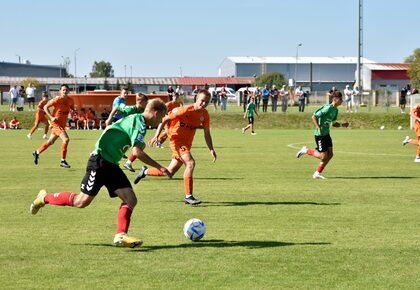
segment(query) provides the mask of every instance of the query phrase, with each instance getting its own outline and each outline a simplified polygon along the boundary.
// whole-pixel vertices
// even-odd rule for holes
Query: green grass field
[[[84,174],[86,162],[100,131],[70,131],[68,161],[73,167],[68,170],[59,167],[60,141],[41,155],[39,166],[34,166],[31,152],[41,144],[41,130],[36,133],[31,141],[26,138],[26,131],[0,131],[1,172],[0,237],[0,289],[11,289],[271,289],[297,288],[304,289],[420,289],[420,226],[418,185],[420,164],[414,163],[415,149],[413,145],[401,146],[402,138],[413,133],[406,130],[360,130],[332,129],[335,156],[324,172],[328,180],[313,180],[311,176],[319,162],[309,155],[296,160],[295,153],[304,144],[313,147],[312,130],[261,130],[257,129],[257,136],[244,135],[237,129],[214,129],[212,133],[219,160],[214,164],[199,130],[192,151],[197,163],[195,174],[195,195],[205,202],[196,208],[182,204],[183,194],[182,171],[172,179],[147,177],[134,187],[140,201],[133,214],[129,233],[144,240],[143,247],[136,249],[124,249],[111,246],[116,227],[116,216],[120,201],[109,197],[104,188],[89,207],[82,209],[46,206],[35,217],[28,214],[29,205],[40,189],[45,188],[50,192],[67,191],[79,192],[80,181]],[[193,243],[185,238],[182,231],[184,223],[193,216],[206,222],[207,232],[202,241]],[[167,146],[163,149],[147,148],[148,154],[165,164],[169,163],[170,151]],[[135,174],[126,172],[131,180]]]

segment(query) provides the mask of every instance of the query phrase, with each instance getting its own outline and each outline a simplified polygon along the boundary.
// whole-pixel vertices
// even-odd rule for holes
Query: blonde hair
[[[157,111],[158,112],[163,112],[166,114],[168,111],[167,107],[164,102],[160,99],[159,98],[155,98],[150,100],[149,100],[145,109],[145,112]]]

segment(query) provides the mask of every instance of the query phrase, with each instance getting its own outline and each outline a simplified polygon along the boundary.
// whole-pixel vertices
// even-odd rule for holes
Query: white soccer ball
[[[380,129],[383,130],[385,129],[385,126],[381,126]]]
[[[404,128],[402,126],[398,126],[398,130],[402,130]]]
[[[193,241],[198,241],[203,238],[204,235],[206,231],[206,228],[204,222],[199,219],[195,218],[189,220],[185,223],[183,231],[185,236],[189,239]]]

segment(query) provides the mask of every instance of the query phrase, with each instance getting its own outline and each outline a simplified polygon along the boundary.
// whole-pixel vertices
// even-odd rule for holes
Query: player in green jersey
[[[315,111],[312,117],[312,120],[316,128],[314,132],[315,140],[317,146],[315,150],[303,146],[296,155],[297,159],[303,155],[307,154],[321,160],[313,176],[314,179],[326,179],[321,174],[322,172],[333,156],[333,144],[330,135],[330,124],[335,127],[348,127],[349,123],[340,123],[336,122],[338,114],[338,110],[337,107],[341,105],[343,101],[341,92],[335,91],[332,96],[332,100],[331,104],[325,104]]]
[[[125,247],[135,247],[141,245],[142,241],[136,238],[130,237],[127,234],[133,210],[137,203],[137,198],[127,177],[118,164],[122,158],[126,150],[132,147],[134,155],[145,163],[160,170],[166,176],[171,177],[172,175],[168,170],[153,159],[143,151],[145,144],[144,138],[147,126],[157,127],[167,112],[167,106],[159,99],[154,99],[149,101],[143,114],[133,114],[115,123],[107,128],[100,137],[88,161],[85,175],[81,183],[81,192],[78,194],[71,192],[61,192],[54,194],[47,194],[46,190],[41,190],[36,198],[32,203],[30,207],[30,213],[35,214],[46,204],[83,208],[89,205],[104,185],[106,187],[111,198],[119,197],[122,201],[118,214],[118,221],[116,234],[114,238],[114,245]]]
[[[251,130],[251,135],[256,135],[256,133],[254,131],[254,112],[258,117],[258,113],[256,109],[255,98],[253,94],[250,98],[250,102],[248,104],[244,113],[244,118],[248,117],[248,124],[246,127],[242,128],[242,133],[244,134],[246,130],[250,128]]]

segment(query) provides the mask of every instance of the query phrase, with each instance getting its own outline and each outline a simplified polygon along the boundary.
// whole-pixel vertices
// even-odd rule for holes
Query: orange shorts
[[[52,128],[52,134],[59,136],[67,131],[64,130],[66,129],[62,127],[57,125],[53,125]]]
[[[418,137],[420,137],[420,125],[414,125],[414,129],[417,136]]]
[[[170,144],[170,145],[172,152],[172,159],[181,160],[181,158],[180,157],[185,154],[190,153],[191,145],[187,145],[183,142],[175,142],[171,141]]]

